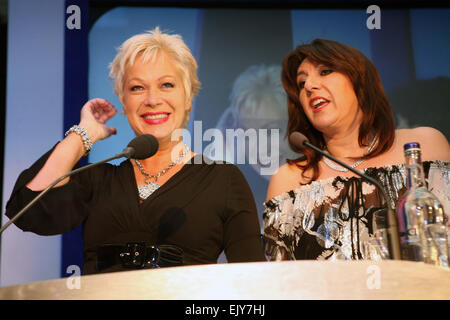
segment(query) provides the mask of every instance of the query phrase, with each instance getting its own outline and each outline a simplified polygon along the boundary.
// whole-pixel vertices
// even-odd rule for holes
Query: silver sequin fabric
[[[344,178],[339,176],[332,178],[313,182],[275,197],[264,203],[263,223],[266,258],[270,261],[311,259],[318,260],[351,260],[374,259],[365,245],[373,240],[373,230],[386,219],[386,205],[382,196],[375,186],[363,181],[358,177]],[[386,166],[381,168],[366,168],[363,172],[379,181],[391,199],[391,207],[395,209],[397,201],[406,191],[406,174],[404,164]],[[434,161],[424,162],[424,171],[428,187],[438,198],[441,202],[447,215],[450,211],[450,162]]]

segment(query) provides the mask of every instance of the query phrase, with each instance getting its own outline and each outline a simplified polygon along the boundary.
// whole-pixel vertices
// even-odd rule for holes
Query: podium
[[[387,260],[379,262],[369,261],[292,261],[249,263],[235,263],[177,267],[109,273],[36,282],[0,288],[0,300],[14,299],[77,300],[140,300],[144,299],[163,300],[299,300],[322,300],[326,299],[341,300],[371,300],[422,299],[445,300],[450,299],[450,270],[417,262]],[[75,282],[79,284],[79,288],[74,287]]]

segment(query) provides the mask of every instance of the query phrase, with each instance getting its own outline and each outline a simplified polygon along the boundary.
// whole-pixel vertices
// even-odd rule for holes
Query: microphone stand
[[[371,183],[378,187],[379,190],[381,191],[387,205],[388,213],[387,212],[388,220],[387,218],[388,224],[387,228],[388,236],[390,253],[393,260],[402,260],[401,253],[400,240],[398,232],[398,226],[396,216],[390,204],[390,199],[387,195],[383,187],[374,179],[366,175],[351,167],[320,149],[308,142],[304,140],[303,144],[312,149],[356,174]]]
[[[144,134],[134,138],[122,152],[114,156],[101,161],[78,168],[69,172],[56,180],[52,183],[45,189],[38,194],[34,199],[17,214],[0,229],[0,234],[10,225],[16,221],[25,212],[54,186],[66,178],[81,171],[85,170],[103,163],[116,159],[123,157],[130,158],[140,159],[144,159],[153,156],[157,151],[159,147],[157,139],[153,136],[149,134]]]
[[[116,155],[107,159],[94,163],[75,169],[64,175],[59,178],[50,184],[47,188],[43,190],[29,203],[0,229],[0,235],[5,230],[20,217],[35,203],[43,196],[54,186],[66,178],[81,171],[85,170],[103,163],[123,157],[128,155],[128,147],[123,152]]]

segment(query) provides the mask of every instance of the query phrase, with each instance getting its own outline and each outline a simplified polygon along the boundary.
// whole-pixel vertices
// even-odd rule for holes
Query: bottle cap
[[[416,142],[411,142],[404,144],[404,151],[406,151],[416,149],[420,150],[420,144]]]

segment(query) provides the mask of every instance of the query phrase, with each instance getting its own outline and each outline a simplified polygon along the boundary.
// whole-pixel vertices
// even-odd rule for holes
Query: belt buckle
[[[126,244],[124,252],[120,252],[119,256],[123,266],[130,268],[142,268],[146,261],[146,246],[145,242],[130,242]]]
[[[147,247],[145,242],[130,242],[126,243],[125,250],[119,254],[120,259],[123,266],[129,268],[159,268],[159,264],[160,252],[159,248],[155,246]]]
[[[145,262],[143,266],[143,268],[160,268],[159,264],[160,254],[160,249],[156,246],[152,246],[146,249],[146,257]]]

